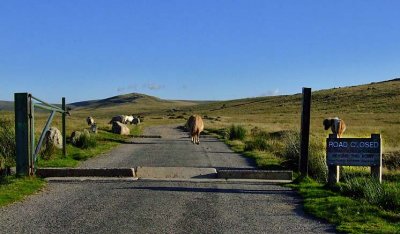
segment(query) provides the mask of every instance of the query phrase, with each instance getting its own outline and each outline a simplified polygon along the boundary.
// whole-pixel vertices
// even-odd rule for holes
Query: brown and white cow
[[[328,118],[323,121],[323,123],[325,130],[329,130],[327,129],[331,128],[333,134],[334,134],[338,137],[336,138],[341,138],[343,134],[346,129],[346,125],[345,122],[337,117],[333,118]]]

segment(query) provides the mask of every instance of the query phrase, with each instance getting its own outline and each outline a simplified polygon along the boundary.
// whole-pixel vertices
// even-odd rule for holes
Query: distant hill
[[[329,116],[345,115],[352,113],[400,113],[400,78],[390,80],[348,87],[341,87],[322,90],[317,90],[312,92],[312,112],[318,115]],[[269,118],[275,115],[299,115],[302,95],[299,93],[292,95],[287,95],[263,97],[249,98],[225,101],[216,102],[198,105],[193,109],[204,115],[221,116],[231,116],[237,118],[239,114],[245,116],[254,115],[264,116],[264,118]]]
[[[249,98],[225,101],[202,101],[180,100],[166,100],[144,94],[136,93],[130,93],[97,100],[91,100],[66,104],[75,111],[82,111],[84,112],[96,110],[113,112],[117,113],[121,111],[134,113],[141,112],[163,111],[171,109],[187,109],[196,106],[194,109],[201,112],[222,112],[229,115],[230,111],[233,115],[241,113],[249,114],[268,113],[291,113],[300,111],[297,104],[302,99],[300,94],[276,96]],[[400,78],[396,78],[391,80],[379,82],[374,82],[369,84],[346,87],[332,88],[330,89],[313,91],[313,97],[312,101],[314,110],[324,111],[336,106],[336,112],[375,112],[388,111],[386,112],[400,111]],[[0,110],[13,111],[14,105],[12,101],[0,101]]]
[[[151,96],[143,94],[137,93],[132,93],[128,94],[120,95],[102,99],[85,101],[70,103],[67,104],[68,107],[75,111],[81,111],[97,109],[106,110],[113,109],[122,110],[120,109],[129,110],[134,109],[134,111],[146,109],[146,110],[150,109],[152,110],[161,108],[162,109],[169,108],[174,109],[178,109],[183,106],[191,106],[195,105],[200,104],[212,103],[214,101],[202,101],[180,100],[166,100]],[[0,110],[10,111],[14,111],[14,102],[10,101],[0,101]]]
[[[161,99],[154,97],[142,94],[134,93],[130,93],[132,94],[119,95],[104,99],[94,100],[85,101],[72,103],[68,104],[71,108],[99,108],[123,104],[132,103],[138,103],[138,101],[152,100],[155,101],[162,101]]]
[[[0,111],[13,111],[14,109],[14,102],[10,101],[0,101]]]

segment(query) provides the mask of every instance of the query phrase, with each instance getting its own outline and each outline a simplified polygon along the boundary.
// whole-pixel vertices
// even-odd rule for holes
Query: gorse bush
[[[7,119],[0,119],[0,172],[2,168],[4,168],[9,169],[10,167],[15,166],[16,152],[16,144],[15,137],[14,124],[11,120]]]
[[[244,140],[246,136],[246,130],[243,126],[237,125],[232,125],[229,130],[229,139],[232,140]]]

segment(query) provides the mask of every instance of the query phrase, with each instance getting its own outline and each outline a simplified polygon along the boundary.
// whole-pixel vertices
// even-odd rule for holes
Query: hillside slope
[[[8,101],[0,101],[0,112],[1,110],[6,111],[12,111],[14,108],[14,102]]]
[[[337,114],[352,112],[365,113],[400,113],[400,79],[393,80],[356,86],[314,91],[312,93],[312,103],[313,111]],[[196,107],[197,110],[212,113],[238,114],[239,113],[248,114],[271,113],[300,113],[301,94],[287,95],[267,97],[262,97],[242,99],[211,103],[213,104],[200,105]]]
[[[400,144],[400,79],[349,87],[337,88],[316,91],[312,92],[311,125],[311,133],[320,136],[322,140],[329,132],[323,130],[322,123],[324,118],[337,116],[345,120],[348,126],[344,137],[368,137],[372,133],[381,133],[388,145],[396,147]],[[226,127],[232,124],[239,124],[245,126],[249,130],[255,127],[263,128],[267,131],[292,130],[299,130],[301,118],[301,94],[243,99],[193,106],[192,111],[207,117],[206,126],[213,128],[219,128]]]

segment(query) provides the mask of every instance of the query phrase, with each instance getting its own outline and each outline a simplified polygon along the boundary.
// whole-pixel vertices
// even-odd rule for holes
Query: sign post
[[[327,163],[329,171],[328,176],[328,183],[331,185],[339,181],[339,171],[338,166],[371,166],[371,175],[376,178],[381,182],[382,180],[382,151],[380,134],[372,134],[370,138],[337,138],[331,133],[328,139],[327,137]]]

